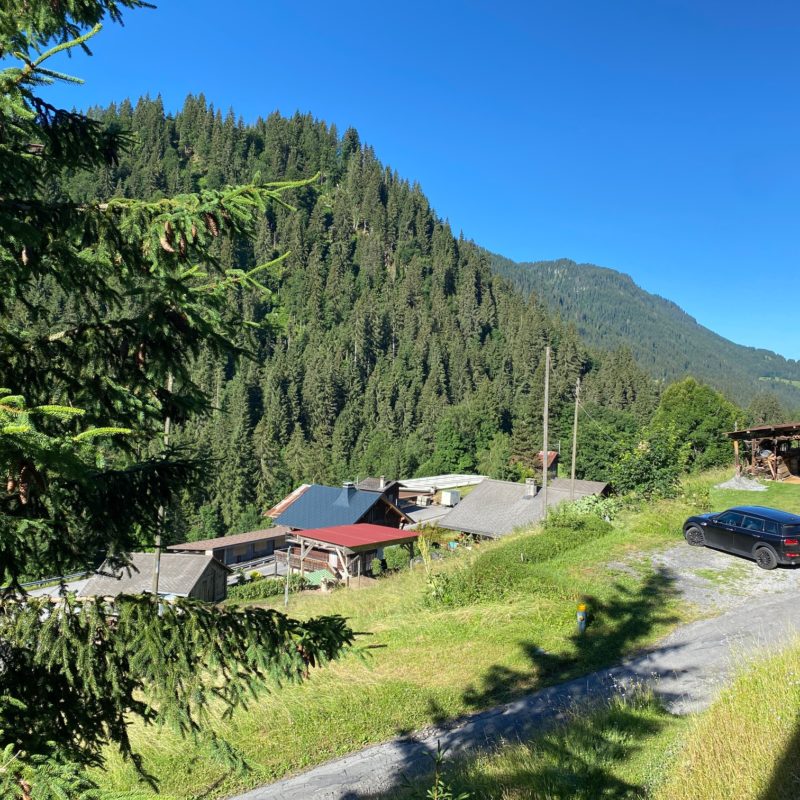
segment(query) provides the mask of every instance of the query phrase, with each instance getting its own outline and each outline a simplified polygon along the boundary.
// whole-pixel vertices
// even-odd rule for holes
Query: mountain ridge
[[[589,345],[605,349],[628,347],[641,367],[657,378],[666,381],[679,379],[690,374],[713,385],[741,404],[747,405],[756,393],[768,388],[790,407],[800,406],[800,363],[769,350],[735,343],[703,325],[673,301],[641,288],[630,275],[610,268],[588,263],[581,264],[568,258],[546,261],[517,262],[487,250],[493,269],[525,293],[534,293],[546,305],[555,310],[568,322],[575,324],[579,334]]]

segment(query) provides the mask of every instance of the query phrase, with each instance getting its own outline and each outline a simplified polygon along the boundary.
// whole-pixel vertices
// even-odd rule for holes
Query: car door
[[[732,547],[734,552],[745,555],[750,555],[757,542],[763,540],[764,536],[764,520],[757,517],[743,514],[741,524],[733,526],[732,537]]]
[[[729,551],[733,549],[733,543],[734,529],[740,526],[743,518],[743,514],[739,512],[727,511],[710,520],[705,529],[706,543],[712,547],[723,549]]]

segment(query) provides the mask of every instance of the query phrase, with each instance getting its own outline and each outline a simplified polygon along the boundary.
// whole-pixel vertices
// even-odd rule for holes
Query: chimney
[[[351,481],[345,481],[343,484],[343,488],[347,490],[348,494],[353,491],[355,490],[355,486],[353,482]]]
[[[384,490],[386,485],[385,476],[381,475],[379,479],[379,489]]]
[[[524,497],[527,499],[532,498],[536,496],[537,490],[535,479],[531,478],[527,478],[525,482],[525,488]]]

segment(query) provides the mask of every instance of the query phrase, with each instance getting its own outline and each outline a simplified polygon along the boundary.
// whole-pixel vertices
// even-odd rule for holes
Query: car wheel
[[[777,559],[775,553],[770,548],[762,547],[755,550],[755,559],[758,566],[763,569],[768,570],[774,569],[777,565]]]
[[[686,541],[689,545],[698,547],[705,546],[706,543],[704,533],[698,526],[691,526],[684,531]]]

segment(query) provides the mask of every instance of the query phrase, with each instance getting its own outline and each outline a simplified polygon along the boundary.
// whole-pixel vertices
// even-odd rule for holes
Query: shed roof
[[[154,565],[154,553],[130,553],[130,566],[114,569],[106,562],[101,566],[100,571],[90,578],[80,592],[79,596],[115,596],[121,594],[139,594],[151,591]],[[230,572],[228,568],[209,555],[178,553],[162,553],[160,558],[159,577],[159,594],[170,594],[186,596],[192,591],[210,563],[214,563],[219,569]]]
[[[356,488],[360,490],[375,492],[385,493],[397,486],[398,486],[399,482],[395,480],[384,480],[384,487],[380,485],[381,479],[379,478],[368,477],[361,480],[356,484]]]
[[[544,517],[544,502],[541,490],[533,497],[526,496],[526,485],[512,482],[486,479],[473,490],[451,511],[437,522],[439,527],[479,535],[494,537],[505,535],[517,529],[532,526]],[[548,483],[547,506],[553,506],[570,499],[570,480],[556,478]],[[575,498],[601,493],[607,485],[601,482],[585,481],[576,481]]]
[[[725,435],[732,439],[737,440],[760,438],[767,438],[777,436],[790,436],[800,434],[800,422],[789,422],[787,423],[752,426],[743,430],[728,432]]]
[[[190,542],[186,542],[169,546],[167,550],[180,552],[193,551],[205,552],[205,551],[278,538],[286,535],[290,530],[284,526],[274,526],[274,527],[242,533]]]
[[[380,502],[389,502],[378,492],[358,490],[354,486],[344,487],[331,487],[312,484],[275,520],[282,525],[298,529],[316,528],[325,526],[352,525],[362,519],[373,506]],[[401,517],[406,515],[397,508]]]
[[[554,462],[558,459],[559,455],[558,451],[548,450],[547,467],[549,468],[553,466]],[[539,451],[536,455],[534,460],[537,465],[541,466],[543,459],[543,451]]]
[[[359,523],[359,524],[331,526],[298,531],[293,534],[297,539],[307,539],[322,543],[346,548],[353,551],[374,549],[380,547],[413,541],[419,536],[416,531],[398,529],[370,523]]]

